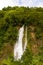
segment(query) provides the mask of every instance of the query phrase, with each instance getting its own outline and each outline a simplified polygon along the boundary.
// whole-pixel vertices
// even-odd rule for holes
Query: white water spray
[[[15,60],[21,59],[22,56],[26,48],[27,42],[27,26],[26,28],[25,39],[24,50],[23,49],[22,45],[23,45],[22,41],[23,43],[22,39],[23,41],[24,31],[24,26],[22,26],[19,31],[19,35],[18,40],[15,45],[14,48],[14,56]]]

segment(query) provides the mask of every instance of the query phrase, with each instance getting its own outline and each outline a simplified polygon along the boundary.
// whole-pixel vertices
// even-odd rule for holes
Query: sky
[[[33,7],[43,7],[43,0],[0,0],[0,9],[4,8],[2,7],[13,6],[25,6],[28,7],[26,6]]]

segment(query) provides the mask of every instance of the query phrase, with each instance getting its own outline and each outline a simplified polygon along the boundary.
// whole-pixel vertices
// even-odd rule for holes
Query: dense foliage
[[[9,7],[9,6],[6,8],[2,8],[4,9],[0,10],[0,65],[43,65],[43,8],[39,8],[35,7],[36,8],[22,7],[17,7],[19,6],[13,7]],[[18,36],[18,31],[19,29],[22,25],[27,26],[28,30],[27,28],[27,37],[28,41],[26,50],[23,55],[21,59],[22,60],[16,61],[14,61],[13,53],[14,45],[17,40]]]

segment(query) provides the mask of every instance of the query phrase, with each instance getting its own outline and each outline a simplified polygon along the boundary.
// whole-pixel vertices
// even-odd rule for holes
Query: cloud
[[[13,4],[12,0],[0,0],[0,9],[4,8],[2,7],[13,6]]]
[[[43,0],[0,0],[0,9],[4,8],[2,7],[13,6],[25,6],[34,7],[38,6],[36,7],[43,7]]]
[[[36,6],[39,7],[43,7],[43,3],[40,3]]]
[[[20,5],[25,6],[31,6],[32,4],[32,0],[22,0],[22,4]]]

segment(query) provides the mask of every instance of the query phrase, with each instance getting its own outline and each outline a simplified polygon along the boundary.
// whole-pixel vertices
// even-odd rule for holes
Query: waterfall
[[[24,31],[24,26],[23,26],[19,29],[18,40],[15,45],[14,48],[14,56],[15,60],[21,59],[22,56],[26,48],[27,42],[27,26],[26,28],[25,39],[24,50],[23,49],[22,45],[23,45],[22,41],[23,43],[22,39],[23,41]]]
[[[25,51],[27,44],[27,27],[26,25],[25,37],[25,39],[24,50]]]

